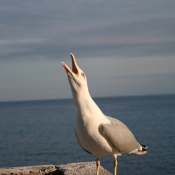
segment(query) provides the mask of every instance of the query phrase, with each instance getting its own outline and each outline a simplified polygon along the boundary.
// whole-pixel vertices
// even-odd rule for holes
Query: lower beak
[[[64,67],[67,73],[72,73],[72,72],[68,66],[63,62],[61,62],[63,67]]]

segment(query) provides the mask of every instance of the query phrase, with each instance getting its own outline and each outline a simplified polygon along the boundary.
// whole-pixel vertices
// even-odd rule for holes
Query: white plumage
[[[117,165],[117,156],[123,153],[127,153],[128,154],[133,153],[140,154],[145,154],[147,151],[147,146],[139,144],[136,140],[134,136],[125,124],[118,120],[114,118],[106,116],[103,113],[96,104],[91,97],[89,93],[86,76],[82,70],[78,66],[75,58],[73,54],[70,54],[72,59],[72,71],[63,61],[62,64],[66,71],[68,76],[68,78],[75,104],[77,113],[76,118],[75,133],[78,141],[81,147],[87,152],[92,154],[96,156],[97,160],[97,166],[96,175],[99,175],[100,161],[100,157],[104,156],[108,154],[112,155],[114,158],[114,175],[116,175]]]

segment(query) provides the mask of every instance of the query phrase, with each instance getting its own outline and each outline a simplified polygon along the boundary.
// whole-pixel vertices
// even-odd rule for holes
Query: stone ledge
[[[1,168],[0,169],[0,175],[44,175],[48,174],[52,172],[52,173],[56,171],[56,169],[54,165],[39,165],[37,166],[29,166],[17,167]]]
[[[30,166],[18,167],[0,168],[0,175],[94,175],[96,170],[96,163],[94,162],[81,162],[77,163],[70,163],[62,165],[46,165]],[[100,167],[100,175],[111,175],[111,173],[106,170],[102,167]]]
[[[56,166],[58,170],[63,172],[63,175],[94,175],[96,171],[96,162],[81,162],[79,163],[71,163],[63,165],[60,165]],[[100,167],[100,174],[103,175],[110,175],[112,174],[107,171],[107,170],[102,167]]]

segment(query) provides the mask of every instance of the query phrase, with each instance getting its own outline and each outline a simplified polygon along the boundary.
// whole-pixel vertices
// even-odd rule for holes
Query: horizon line
[[[108,96],[96,96],[92,97],[92,99],[107,98],[119,98],[134,97],[141,97],[156,96],[175,96],[175,93],[166,93],[164,94],[148,94],[132,95],[124,95]],[[73,98],[71,97],[66,97],[64,98],[58,98],[38,99],[18,100],[14,100],[4,101],[0,101],[0,103],[6,103],[21,102],[32,102],[37,101],[35,102],[40,101],[50,101],[65,100],[73,100]]]

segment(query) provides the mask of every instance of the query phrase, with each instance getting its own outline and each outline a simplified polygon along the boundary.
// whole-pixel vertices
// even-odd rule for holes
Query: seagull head
[[[71,69],[63,62],[62,61],[62,65],[67,73],[69,82],[71,87],[73,91],[77,92],[81,90],[82,89],[87,89],[87,81],[85,73],[81,70],[77,64],[75,56],[71,53],[70,54],[72,61],[72,69]]]

